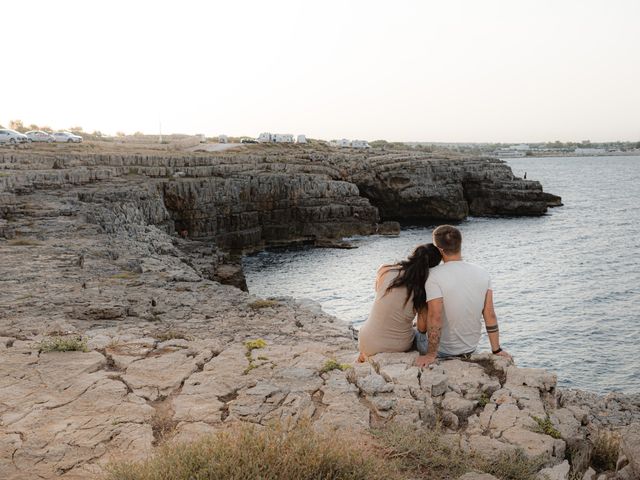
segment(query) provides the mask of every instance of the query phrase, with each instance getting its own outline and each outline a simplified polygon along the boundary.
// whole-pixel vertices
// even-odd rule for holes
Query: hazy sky
[[[157,133],[161,120],[163,132],[256,135],[260,132],[306,133],[309,137],[436,141],[640,140],[640,0],[466,1],[439,0],[331,1],[129,1],[2,1],[0,34],[4,51],[0,65],[0,123],[6,125],[11,118],[61,128],[79,125],[89,130]]]

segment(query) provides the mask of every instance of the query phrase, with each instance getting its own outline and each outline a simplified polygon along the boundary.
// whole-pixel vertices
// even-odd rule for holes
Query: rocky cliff
[[[290,299],[262,300],[215,280],[226,260],[226,249],[258,248],[271,242],[310,240],[372,230],[381,219],[403,217],[395,214],[414,204],[405,218],[452,217],[483,209],[492,214],[508,212],[507,203],[521,199],[532,211],[544,212],[539,185],[515,180],[505,165],[491,160],[420,159],[386,170],[387,162],[363,155],[361,164],[329,151],[320,158],[283,158],[278,154],[262,156],[179,156],[4,154],[0,182],[0,479],[96,479],[110,460],[142,458],[166,441],[187,441],[235,422],[309,421],[318,429],[343,428],[367,436],[372,427],[395,424],[428,429],[440,423],[448,440],[464,451],[486,456],[521,449],[527,456],[542,458],[548,476],[567,479],[570,467],[577,476],[592,466],[603,473],[592,452],[603,429],[621,437],[620,458],[606,478],[631,479],[640,476],[637,427],[629,426],[640,420],[640,403],[634,397],[593,397],[581,392],[558,392],[555,375],[541,370],[519,368],[487,353],[447,362],[423,371],[413,365],[415,354],[383,354],[363,364],[354,363],[356,347],[344,325],[312,304]],[[488,192],[511,191],[509,201],[490,197]],[[472,188],[484,169],[491,180]],[[345,362],[350,368],[332,368]]]
[[[278,150],[260,154],[245,152],[221,155],[185,154],[166,155],[112,154],[61,154],[54,152],[16,152],[0,154],[0,165],[12,173],[0,176],[0,192],[25,193],[35,189],[93,185],[102,200],[107,200],[112,189],[116,199],[125,191],[156,189],[170,218],[147,219],[153,223],[170,221],[175,231],[183,232],[191,238],[214,240],[224,248],[244,249],[274,243],[305,239],[309,241],[375,231],[379,220],[460,220],[469,215],[542,215],[549,205],[558,205],[561,199],[543,191],[539,182],[516,178],[506,163],[491,158],[468,158],[412,152],[385,154],[378,152],[353,153],[323,152],[302,149],[294,152]],[[88,193],[82,198],[88,202],[94,197]]]

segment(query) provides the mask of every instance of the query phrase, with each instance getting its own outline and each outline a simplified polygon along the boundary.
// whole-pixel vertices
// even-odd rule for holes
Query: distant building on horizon
[[[371,148],[367,141],[363,140],[351,140],[343,138],[338,140],[331,140],[329,143],[330,146],[341,148],[353,148],[362,149]]]
[[[607,153],[607,149],[603,148],[577,147],[579,148],[575,148],[574,153],[575,153],[579,155],[602,155]]]
[[[294,143],[294,136],[291,134],[272,134],[268,132],[263,132],[258,136],[257,141],[260,143]]]
[[[370,146],[367,141],[363,140],[353,140],[351,143],[351,147],[353,148],[357,148],[364,149],[370,148]]]

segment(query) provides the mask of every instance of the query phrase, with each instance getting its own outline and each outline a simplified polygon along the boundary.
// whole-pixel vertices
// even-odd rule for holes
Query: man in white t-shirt
[[[448,224],[436,228],[433,233],[433,243],[441,252],[444,263],[431,269],[425,287],[428,306],[426,326],[428,341],[427,354],[417,357],[416,364],[422,367],[435,362],[437,358],[463,355],[474,352],[480,340],[483,318],[493,353],[511,359],[510,355],[500,348],[498,324],[494,308],[490,277],[484,269],[478,266],[464,261],[461,254],[462,235],[458,229]],[[418,324],[420,331],[425,326]]]

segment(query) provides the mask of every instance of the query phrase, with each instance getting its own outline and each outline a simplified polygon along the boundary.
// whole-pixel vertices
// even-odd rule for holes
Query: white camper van
[[[267,132],[263,132],[258,136],[257,141],[261,143],[268,143],[272,141],[272,134]]]
[[[277,143],[293,143],[294,141],[294,136],[291,134],[276,134],[272,137],[272,141],[276,142]]]
[[[367,141],[363,140],[353,140],[351,143],[351,147],[354,148],[365,149],[370,147]]]

